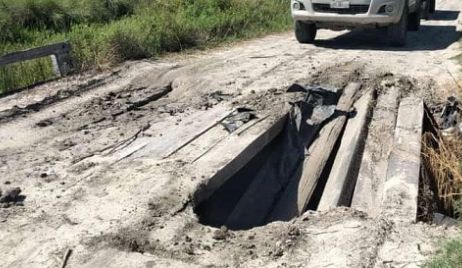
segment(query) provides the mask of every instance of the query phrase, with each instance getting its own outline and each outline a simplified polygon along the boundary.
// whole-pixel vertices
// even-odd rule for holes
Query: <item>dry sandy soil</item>
[[[0,188],[4,191],[11,187],[21,187],[20,201],[0,207],[0,267],[59,267],[67,249],[73,250],[66,267],[415,267],[421,265],[436,249],[440,240],[455,233],[454,229],[423,223],[396,222],[383,215],[373,217],[350,208],[339,208],[323,212],[308,211],[303,215],[289,222],[275,222],[249,230],[233,231],[201,224],[193,209],[208,195],[203,189],[218,170],[232,160],[253,140],[264,132],[277,117],[289,109],[288,102],[295,97],[285,91],[294,82],[309,85],[323,85],[341,88],[351,81],[361,82],[364,88],[378,87],[384,79],[398,78],[406,89],[430,102],[436,102],[460,89],[461,73],[452,58],[460,53],[459,35],[456,27],[462,4],[459,0],[438,0],[438,10],[431,20],[423,22],[422,31],[410,33],[409,44],[403,48],[388,47],[382,31],[338,32],[321,30],[315,45],[299,45],[291,33],[278,34],[208,51],[179,55],[152,61],[130,62],[110,72],[70,77],[0,99]],[[237,107],[253,108],[261,120],[231,135],[218,122]]]

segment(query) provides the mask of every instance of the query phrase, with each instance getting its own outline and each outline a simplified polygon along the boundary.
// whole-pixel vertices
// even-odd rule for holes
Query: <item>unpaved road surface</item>
[[[430,102],[436,102],[460,89],[461,74],[453,58],[460,53],[458,19],[462,4],[459,0],[440,0],[432,20],[424,21],[421,31],[410,34],[408,46],[401,48],[388,47],[381,31],[351,32],[337,32],[321,30],[316,45],[299,45],[291,33],[274,35],[213,50],[166,58],[156,61],[131,62],[111,72],[69,78],[0,99],[0,188],[4,191],[10,187],[21,187],[21,197],[0,208],[0,267],[59,267],[67,249],[72,250],[66,267],[417,267],[433,254],[440,239],[452,234],[455,230],[423,223],[404,223],[392,221],[381,215],[374,217],[349,208],[340,208],[325,212],[309,212],[289,222],[276,222],[246,231],[232,231],[202,225],[194,211],[194,196],[197,189],[201,189],[225,162],[232,160],[248,143],[271,125],[273,119],[287,110],[292,96],[285,91],[293,83],[318,84],[341,88],[351,81],[360,81],[364,88],[379,87],[385,79],[398,79],[405,94],[415,94]],[[238,134],[229,134],[218,122],[237,107],[252,108],[263,119]]]

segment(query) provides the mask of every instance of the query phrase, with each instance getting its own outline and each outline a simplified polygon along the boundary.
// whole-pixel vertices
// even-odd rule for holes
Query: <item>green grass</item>
[[[52,67],[51,59],[49,58],[42,58],[34,60],[8,65],[4,67],[0,67],[0,94],[2,89],[18,89],[23,88],[54,77],[54,73]],[[23,75],[28,74],[30,75]]]
[[[442,243],[440,251],[432,258],[428,262],[424,267],[427,268],[457,268],[462,267],[462,236],[454,237]],[[458,221],[460,225],[462,218],[462,201],[459,199],[453,202],[453,206],[454,216]]]
[[[459,239],[454,239],[446,243],[440,253],[431,260],[425,267],[428,268],[458,268],[462,267],[462,238],[457,238]]]
[[[56,42],[67,40],[71,43],[76,70],[81,71],[98,68],[105,68],[124,61],[155,57],[167,52],[175,52],[194,47],[211,46],[224,41],[257,36],[267,33],[287,30],[291,24],[288,0],[113,0],[0,0],[0,55],[21,49],[34,47]],[[10,78],[0,78],[0,92],[14,88],[24,81],[14,82],[20,77],[35,76],[36,70],[31,64],[28,71],[19,76],[3,70],[1,74]],[[14,73],[20,70],[13,68]]]

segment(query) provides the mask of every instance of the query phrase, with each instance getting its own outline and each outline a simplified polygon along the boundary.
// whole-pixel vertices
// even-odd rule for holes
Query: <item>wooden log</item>
[[[357,171],[358,164],[361,160],[362,151],[366,134],[367,128],[368,117],[370,113],[371,104],[373,97],[373,91],[369,91],[360,98],[355,104],[356,112],[356,116],[348,120],[340,146],[321,198],[317,210],[321,211],[340,206],[348,206],[353,192],[356,178],[355,170]]]
[[[251,131],[247,132],[243,135],[230,135],[228,140],[215,148],[202,158],[195,162],[197,174],[206,174],[197,177],[210,177],[205,184],[201,184],[194,190],[194,194],[192,198],[193,204],[198,205],[209,197],[230,178],[240,170],[256,156],[267,145],[278,135],[280,134],[283,129],[287,119],[287,113],[281,113],[261,122]],[[229,144],[234,144],[230,148]]]
[[[383,186],[385,181],[388,164],[388,159],[392,148],[394,131],[399,103],[400,92],[398,87],[391,87],[385,92],[379,95],[373,114],[369,128],[369,130],[357,180],[351,204],[351,207],[368,213],[375,216],[380,210],[380,206],[382,202],[382,196]]]
[[[350,83],[345,89],[338,103],[336,116],[322,128],[317,139],[313,142],[308,151],[308,155],[305,159],[300,174],[293,178],[277,203],[269,218],[270,221],[285,220],[289,220],[300,215],[305,211],[324,168],[347,120],[347,115],[354,101],[354,97],[362,85],[358,83]]]
[[[383,193],[384,198],[382,206],[385,214],[392,220],[404,222],[415,222],[417,218],[419,183],[421,159],[421,146],[424,116],[424,108],[422,100],[411,97],[403,99],[400,105],[394,139],[393,149],[390,156],[388,167],[386,180]]]

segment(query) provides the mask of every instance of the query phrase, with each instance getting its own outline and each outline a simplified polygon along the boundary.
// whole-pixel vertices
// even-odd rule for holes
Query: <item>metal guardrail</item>
[[[39,58],[50,56],[52,60],[54,72],[57,77],[61,77],[69,74],[72,69],[72,60],[70,55],[71,49],[70,43],[65,42],[60,43],[52,44],[41,47],[10,53],[0,57],[0,67],[6,65]]]

